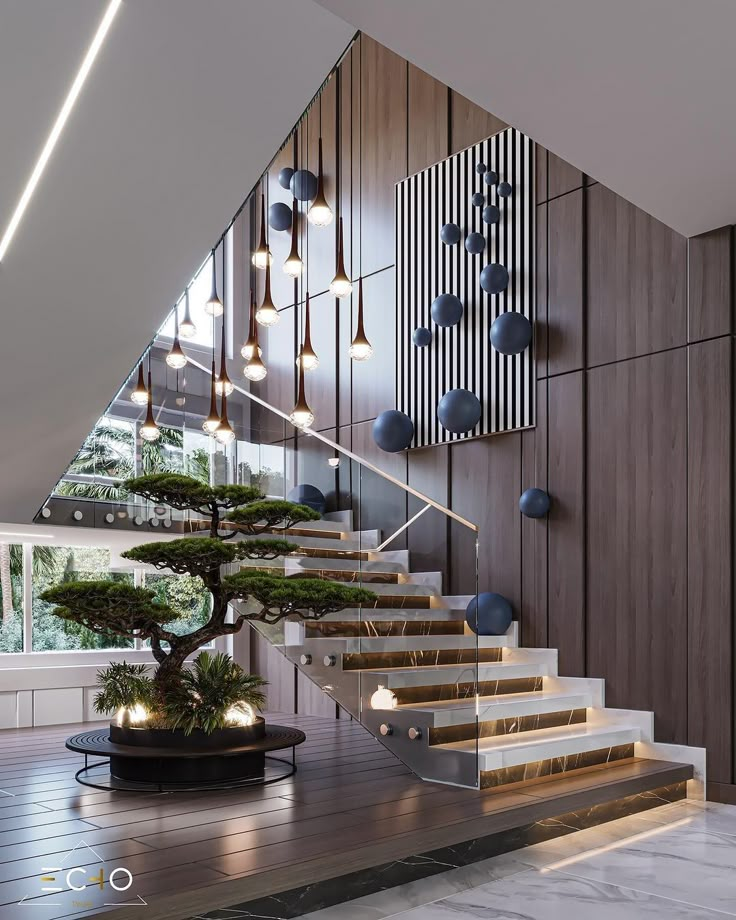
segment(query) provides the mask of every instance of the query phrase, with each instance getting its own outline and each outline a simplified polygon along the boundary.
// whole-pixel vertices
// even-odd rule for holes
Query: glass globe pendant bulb
[[[257,310],[255,314],[256,321],[261,325],[268,327],[272,326],[279,322],[280,317],[275,305],[272,300],[270,274],[270,266],[266,266],[266,271],[263,300],[261,305]]]
[[[367,361],[373,356],[373,349],[365,333],[364,326],[363,293],[362,276],[359,280],[358,293],[358,308],[357,327],[356,334],[349,348],[349,355],[352,360],[359,361]]]
[[[290,421],[296,428],[305,429],[310,428],[314,421],[314,416],[306,400],[304,382],[304,369],[300,364],[299,371],[299,380],[297,401],[290,415]]]
[[[267,370],[266,366],[261,359],[260,353],[249,361],[244,368],[244,376],[251,381],[256,382],[263,380],[267,374]]]
[[[252,358],[256,347],[260,358],[262,355],[262,349],[258,344],[253,344],[250,339],[249,339],[241,349],[241,355],[248,363]]]
[[[319,365],[319,358],[311,349],[307,351],[303,348],[301,348],[295,363],[297,367],[301,367],[306,371],[311,371],[316,369]]]
[[[259,359],[262,355],[262,349],[258,343],[255,304],[252,292],[249,313],[249,332],[247,340],[241,349],[241,356],[249,363],[257,352]]]
[[[211,369],[211,401],[209,415],[204,421],[202,427],[206,433],[213,436],[220,423],[220,415],[217,408],[216,387],[215,362],[213,357]]]
[[[147,404],[148,400],[148,392],[144,382],[143,363],[139,363],[137,382],[135,387],[130,394],[131,401],[136,405],[143,406]]]
[[[297,209],[295,205],[292,222],[291,235],[291,246],[289,254],[283,265],[283,269],[284,273],[293,278],[299,277],[303,270],[304,266],[298,251],[297,242]]]
[[[168,366],[174,369],[181,369],[186,366],[187,362],[186,356],[182,349],[177,335],[174,340],[172,347],[165,359]]]
[[[145,419],[139,430],[141,437],[148,442],[153,442],[159,439],[160,435],[160,431],[153,415],[152,400],[151,371],[150,373],[150,355],[149,358],[148,381],[148,390],[147,411]]]
[[[230,396],[234,390],[234,385],[227,374],[225,369],[223,378],[216,377],[215,382],[215,387],[217,395],[221,396],[223,395]]]
[[[318,182],[317,193],[313,202],[307,213],[307,219],[314,226],[319,228],[328,226],[333,221],[333,213],[326,199],[324,191],[324,180],[322,146],[322,139],[320,136],[318,144]]]
[[[185,306],[183,319],[179,325],[179,335],[186,339],[194,337],[197,331],[196,326],[192,320],[190,315],[189,290],[187,287],[185,294]]]
[[[210,295],[204,306],[204,310],[209,316],[218,317],[222,315],[224,311],[224,307],[217,293],[215,258],[215,250],[212,250],[212,278]]]
[[[214,433],[217,440],[223,444],[228,444],[235,440],[235,433],[230,424],[227,414],[227,397],[223,393],[222,400],[222,408],[220,422]]]
[[[259,243],[252,256],[252,264],[258,269],[266,269],[272,263],[272,255],[268,247],[266,238],[265,219],[265,199],[263,193],[261,196],[261,225]]]
[[[352,284],[346,272],[344,262],[343,231],[343,222],[341,217],[339,223],[337,250],[337,257],[336,261],[337,267],[335,275],[329,286],[330,292],[336,297],[340,299],[347,297],[352,291]]]

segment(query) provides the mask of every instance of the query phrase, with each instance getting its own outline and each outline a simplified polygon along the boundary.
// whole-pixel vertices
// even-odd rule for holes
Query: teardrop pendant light
[[[259,244],[252,256],[252,264],[259,269],[264,269],[272,263],[272,255],[268,247],[266,236],[265,211],[265,197],[261,193],[261,211],[260,218],[261,222]]]
[[[255,304],[253,295],[251,291],[251,297],[249,313],[249,318],[248,337],[245,343],[241,349],[241,355],[248,363],[256,352],[260,355],[262,352],[257,340],[257,336],[255,318]]]
[[[333,221],[333,213],[325,197],[324,188],[323,157],[322,138],[320,135],[318,143],[318,183],[316,196],[307,214],[307,218],[312,225],[316,227],[326,227]]]
[[[337,268],[336,273],[329,286],[330,292],[336,297],[341,299],[349,296],[352,290],[352,284],[345,270],[344,259],[343,220],[341,216],[339,222],[336,260]]]
[[[305,301],[305,320],[303,344],[298,355],[296,363],[306,371],[310,371],[316,369],[319,365],[319,359],[317,355],[314,351],[311,342],[310,300],[310,294],[307,291]]]
[[[213,355],[211,369],[211,399],[209,415],[204,421],[202,426],[204,431],[213,436],[220,423],[220,415],[217,408],[216,385],[215,360]]]
[[[178,370],[186,366],[187,362],[186,356],[181,347],[179,339],[178,304],[175,307],[175,336],[170,350],[165,359],[167,365],[172,368]]]
[[[188,285],[185,291],[185,302],[184,315],[179,327],[179,332],[180,336],[186,339],[194,337],[197,331],[196,326],[192,320],[190,312],[189,291]]]
[[[301,362],[299,362],[299,368],[298,391],[297,401],[290,415],[290,420],[295,427],[302,429],[307,429],[314,423],[314,416],[306,400],[304,380],[304,368]]]
[[[214,317],[221,316],[224,311],[223,305],[217,293],[215,254],[214,248],[211,255],[212,265],[212,276],[210,296],[204,305],[204,309],[207,314]]]
[[[148,391],[145,385],[144,379],[143,362],[139,362],[137,381],[135,388],[131,392],[130,397],[132,402],[137,405],[143,406],[147,404],[148,400]]]
[[[272,326],[279,322],[280,317],[277,309],[272,299],[271,288],[270,265],[266,265],[263,301],[261,305],[256,312],[255,317],[257,322],[262,325],[268,327]]]
[[[356,334],[349,348],[349,355],[352,360],[359,361],[367,361],[373,356],[373,349],[365,334],[364,325],[363,298],[363,290],[362,277],[360,277],[358,284],[358,306],[357,327]]]
[[[298,207],[295,199],[293,211],[292,225],[291,230],[291,246],[289,254],[283,265],[283,271],[289,276],[293,278],[299,277],[303,270],[304,265],[298,251],[297,240]]]
[[[258,340],[258,325],[256,321],[256,315],[254,299],[251,297],[250,318],[250,328],[249,341],[245,347],[249,347],[251,357],[248,359],[243,372],[245,377],[250,380],[256,382],[264,379],[267,374],[267,370],[266,366],[262,360],[262,350],[259,345]]]
[[[219,424],[215,431],[215,436],[218,441],[223,444],[231,443],[235,438],[235,433],[229,421],[227,413],[227,396],[223,391],[221,403],[221,415]]]
[[[229,396],[233,392],[234,386],[227,373],[226,352],[226,339],[225,314],[224,311],[222,316],[221,339],[220,372],[216,379],[216,393],[221,396],[223,395]]]
[[[147,410],[145,419],[139,430],[141,437],[148,442],[155,442],[160,436],[160,430],[154,418],[153,413],[151,373],[150,363],[151,359],[149,350],[148,363],[148,376],[147,380],[148,386]]]

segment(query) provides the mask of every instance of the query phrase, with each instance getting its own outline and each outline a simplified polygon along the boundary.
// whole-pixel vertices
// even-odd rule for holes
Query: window
[[[0,594],[2,602],[2,619],[0,623],[0,652],[22,652],[23,648],[23,548],[21,544],[0,544]]]
[[[170,606],[179,613],[179,618],[167,625],[167,629],[178,635],[193,631],[206,623],[211,613],[212,599],[211,595],[200,578],[186,575],[152,574],[144,573],[144,587],[155,591],[157,600]]]
[[[57,584],[70,581],[107,580],[123,580],[133,583],[133,573],[115,573],[110,571],[110,550],[103,548],[42,546],[33,546],[32,631],[32,651],[52,651],[86,649],[133,648],[133,641],[112,634],[102,635],[75,624],[64,621],[52,614],[53,606],[41,600],[40,595],[48,588]]]

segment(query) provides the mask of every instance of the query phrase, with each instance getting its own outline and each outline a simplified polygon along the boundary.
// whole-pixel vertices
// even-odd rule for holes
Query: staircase
[[[277,532],[297,547],[297,554],[274,562],[274,570],[287,574],[361,584],[375,592],[377,599],[373,608],[347,609],[314,622],[288,621],[275,628],[259,624],[255,627],[422,779],[500,791],[633,763],[641,759],[693,763],[699,782],[690,784],[690,795],[697,795],[703,784],[704,751],[654,743],[652,713],[605,709],[603,680],[559,677],[556,650],[519,648],[516,622],[505,636],[477,637],[465,624],[465,610],[471,596],[443,596],[441,573],[411,572],[408,550],[380,551],[381,533],[351,530],[351,512],[342,512],[329,519]]]

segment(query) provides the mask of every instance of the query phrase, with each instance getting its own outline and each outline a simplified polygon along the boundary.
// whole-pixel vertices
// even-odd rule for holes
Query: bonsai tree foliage
[[[203,516],[206,525],[200,535],[142,545],[122,553],[128,559],[171,572],[200,577],[213,598],[208,622],[182,636],[166,628],[179,615],[169,607],[156,601],[153,591],[119,582],[97,581],[63,583],[44,592],[41,598],[56,605],[55,614],[97,632],[150,641],[152,653],[158,665],[153,682],[161,700],[191,691],[189,675],[184,679],[182,671],[185,660],[218,637],[237,633],[249,619],[273,624],[287,617],[318,619],[333,611],[372,602],[376,595],[364,589],[313,578],[292,578],[249,567],[233,574],[223,574],[222,566],[249,560],[267,561],[296,552],[298,547],[279,536],[279,531],[305,521],[319,520],[320,515],[307,506],[284,501],[268,501],[255,487],[234,485],[210,486],[183,474],[159,473],[126,480],[125,490],[157,503]],[[229,604],[234,601],[251,602],[228,623]]]

